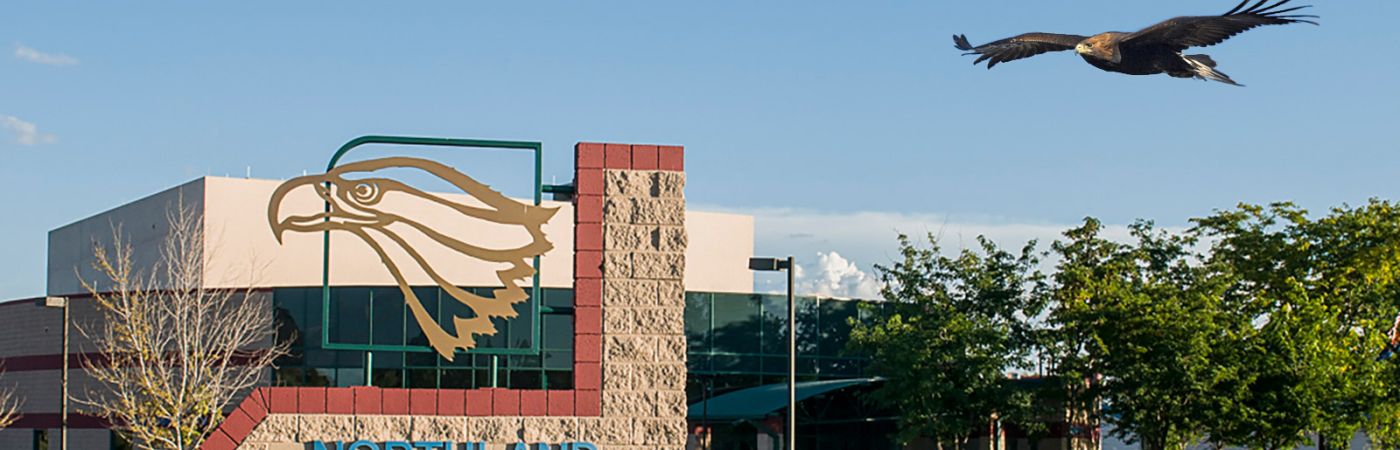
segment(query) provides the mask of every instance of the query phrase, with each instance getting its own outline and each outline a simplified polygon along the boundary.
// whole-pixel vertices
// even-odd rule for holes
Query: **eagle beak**
[[[309,215],[292,215],[280,220],[280,213],[283,203],[288,201],[287,196],[294,191],[301,190],[308,187],[319,193],[322,188],[320,184],[325,182],[323,176],[316,175],[293,178],[279,185],[272,195],[268,203],[268,223],[278,243],[282,245],[282,235],[286,230],[303,231],[312,231],[322,228],[329,215],[325,212]]]

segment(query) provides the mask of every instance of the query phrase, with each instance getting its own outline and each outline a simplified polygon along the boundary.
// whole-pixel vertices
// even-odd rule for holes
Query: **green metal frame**
[[[326,169],[327,173],[334,169],[346,153],[363,145],[376,144],[528,150],[534,152],[534,183],[533,202],[538,206],[542,201],[542,194],[546,189],[542,182],[542,143],[538,142],[394,136],[368,135],[353,139],[340,147],[331,158]],[[425,352],[435,352],[431,347],[410,345],[374,345],[372,339],[369,344],[330,343],[330,311],[331,291],[329,283],[330,259],[330,231],[323,231],[322,315],[322,348],[329,350]],[[534,312],[531,327],[531,345],[529,349],[476,349],[456,352],[462,354],[512,355],[541,355],[541,325],[543,306],[540,285],[540,257],[533,258],[535,273],[532,279],[531,299]],[[366,372],[372,365],[373,353],[367,353]],[[551,192],[561,191],[561,187],[549,186]],[[369,309],[369,320],[373,323],[373,308]],[[327,202],[325,211],[329,212],[331,206]]]

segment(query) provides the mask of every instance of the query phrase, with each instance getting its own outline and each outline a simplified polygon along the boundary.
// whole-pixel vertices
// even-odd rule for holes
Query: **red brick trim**
[[[534,390],[532,391],[522,391],[520,397],[520,414],[526,416],[543,416],[547,414],[548,398],[545,390]]]
[[[465,390],[452,389],[437,390],[437,414],[444,416],[464,416],[466,412]]]
[[[675,171],[679,172],[684,171],[684,148],[680,146],[660,146],[658,150],[659,152],[659,165],[657,169],[667,171]]]
[[[659,166],[659,160],[658,147],[653,145],[635,145],[631,147],[633,151],[632,160],[632,168],[635,170],[657,170]]]

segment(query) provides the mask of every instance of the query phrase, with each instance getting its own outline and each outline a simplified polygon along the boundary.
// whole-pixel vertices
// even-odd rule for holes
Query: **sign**
[[[350,142],[335,155],[326,173],[293,178],[280,185],[272,194],[268,208],[268,222],[279,243],[286,232],[311,232],[347,234],[364,242],[376,253],[402,293],[404,302],[432,349],[447,361],[453,361],[458,350],[469,351],[476,347],[475,337],[497,334],[493,319],[509,319],[519,316],[514,305],[533,299],[538,302],[538,257],[553,248],[542,229],[558,209],[539,206],[538,144],[417,138],[367,137]],[[384,143],[518,148],[517,143],[536,150],[536,204],[518,202],[444,163],[415,157],[388,157],[335,165],[344,152],[363,143]],[[464,220],[481,220],[523,231],[531,241],[513,248],[487,248],[430,227],[412,216],[412,212],[381,207],[391,197],[410,202],[429,202],[450,208]],[[455,255],[507,266],[494,274],[501,285],[484,296],[451,284],[418,248],[393,227],[407,227]],[[470,309],[470,317],[456,315],[441,321],[430,313],[403,274],[407,267],[428,275],[451,299]],[[441,180],[476,200],[471,204],[460,203],[414,187],[390,176],[394,171],[413,170]],[[295,211],[283,218],[282,204],[287,194],[300,188],[312,188],[325,203],[324,211]],[[326,274],[323,289],[323,312],[329,320],[330,291]],[[342,349],[329,343],[323,326],[323,349]],[[327,243],[323,265],[327,275],[330,261]],[[527,292],[521,283],[531,283],[532,292]]]
[[[455,443],[448,441],[388,441],[381,443],[360,440],[351,442],[335,442],[315,441],[311,442],[313,450],[486,450],[486,442],[469,442]],[[596,445],[586,442],[572,442],[558,443],[557,447],[547,443],[537,443],[532,446],[522,442],[505,446],[506,450],[551,450],[555,447],[559,450],[599,450]]]

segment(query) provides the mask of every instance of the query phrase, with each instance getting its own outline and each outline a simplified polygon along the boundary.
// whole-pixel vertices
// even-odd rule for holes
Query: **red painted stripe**
[[[17,356],[5,358],[0,358],[0,367],[7,371],[16,372],[51,370],[62,370],[62,354],[47,354],[45,355],[37,355]],[[88,352],[86,353],[76,353],[69,356],[70,371],[89,367],[105,367],[111,363],[106,354],[98,352]],[[235,356],[233,364],[238,365],[244,364],[256,355],[243,353]]]
[[[13,429],[20,428],[43,429],[57,428],[61,427],[61,413],[25,413],[13,424],[9,428]],[[79,429],[104,429],[109,428],[109,423],[98,417],[74,413],[69,414],[69,427]]]

